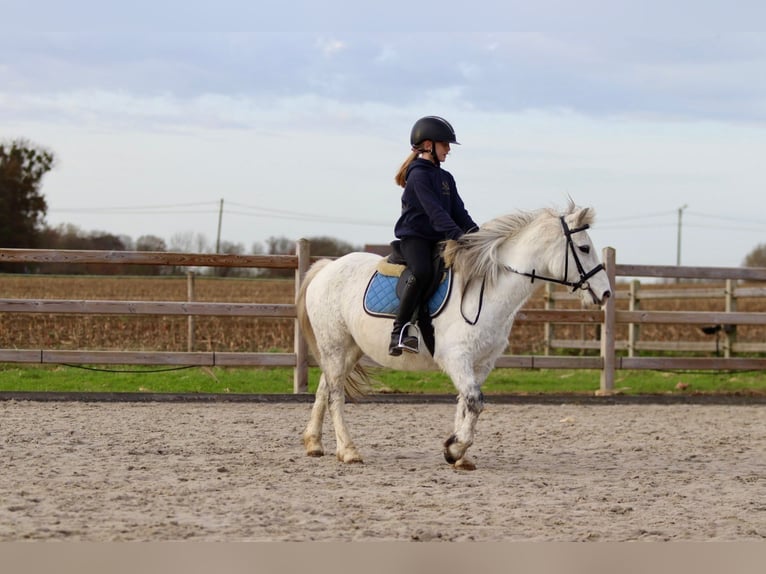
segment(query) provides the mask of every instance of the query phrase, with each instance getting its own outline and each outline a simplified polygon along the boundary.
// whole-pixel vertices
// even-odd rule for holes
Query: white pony
[[[325,412],[329,405],[336,436],[336,457],[343,462],[362,462],[362,458],[352,440],[344,418],[345,394],[362,392],[366,374],[358,363],[365,354],[383,367],[401,370],[443,370],[451,379],[459,394],[453,434],[444,443],[444,458],[457,468],[473,470],[475,465],[465,452],[473,444],[475,427],[484,402],[481,387],[498,357],[506,348],[515,313],[544,280],[566,285],[579,292],[586,302],[600,305],[610,294],[609,280],[586,231],[592,222],[593,214],[589,208],[577,208],[570,199],[567,211],[561,214],[549,209],[505,215],[485,223],[477,232],[465,235],[457,242],[449,242],[444,257],[453,261],[453,288],[447,304],[433,320],[435,348],[433,357],[422,343],[419,354],[404,353],[396,358],[388,355],[392,319],[370,316],[363,309],[364,291],[381,258],[371,253],[351,253],[335,260],[320,260],[309,269],[296,300],[297,312],[305,337],[322,370],[309,422],[303,434],[304,445],[308,456],[323,456],[322,429]]]

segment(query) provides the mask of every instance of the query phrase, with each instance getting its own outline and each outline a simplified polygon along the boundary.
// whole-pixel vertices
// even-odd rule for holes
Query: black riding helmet
[[[411,133],[410,141],[413,148],[418,147],[423,141],[445,142],[459,144],[456,139],[456,135],[454,129],[450,123],[442,117],[436,116],[425,116],[416,121],[412,128]]]
[[[410,140],[413,151],[423,151],[420,145],[425,141],[436,142],[445,142],[459,144],[456,139],[456,135],[454,129],[450,123],[442,117],[436,116],[427,116],[419,119],[412,127]],[[434,163],[438,167],[440,163],[434,146],[430,151]]]

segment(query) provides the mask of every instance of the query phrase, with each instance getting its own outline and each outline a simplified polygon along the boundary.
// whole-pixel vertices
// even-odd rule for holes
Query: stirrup
[[[397,348],[413,353],[419,353],[419,342],[420,332],[418,326],[410,322],[408,322],[402,327]],[[416,331],[416,335],[408,335],[408,328],[412,328]]]

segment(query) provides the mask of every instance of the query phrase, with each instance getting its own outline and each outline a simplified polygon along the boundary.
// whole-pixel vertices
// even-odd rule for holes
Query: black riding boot
[[[408,335],[406,329],[410,324],[419,302],[419,291],[415,276],[410,276],[405,284],[400,301],[400,305],[394,323],[389,348],[389,355],[393,356],[397,356],[401,355],[403,350],[415,353],[419,352],[419,343],[418,336]]]

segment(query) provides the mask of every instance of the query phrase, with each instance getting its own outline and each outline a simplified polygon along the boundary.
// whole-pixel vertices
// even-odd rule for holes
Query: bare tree
[[[204,234],[192,231],[186,231],[173,234],[170,239],[169,246],[169,251],[173,252],[194,253],[207,253],[212,251],[210,243]]]
[[[135,241],[135,250],[140,251],[165,252],[167,248],[165,240],[155,235],[142,235]]]
[[[251,274],[248,268],[226,267],[218,267],[213,269],[213,274],[220,277],[240,277],[247,276]],[[245,244],[226,241],[222,241],[220,245],[220,253],[234,255],[243,255],[245,252]]]
[[[751,251],[746,257],[743,263],[743,267],[766,267],[766,243],[760,244]]]
[[[310,244],[311,254],[315,256],[332,257],[338,257],[356,251],[360,251],[363,249],[342,240],[326,236],[320,236],[318,237],[312,237],[308,238]]]

